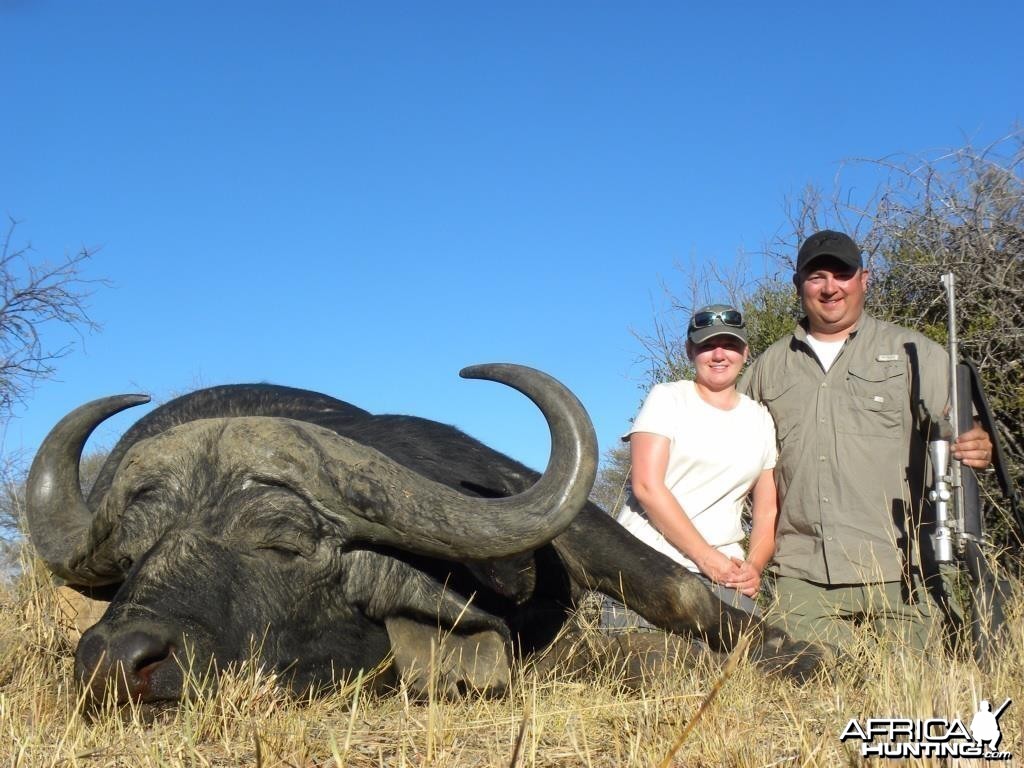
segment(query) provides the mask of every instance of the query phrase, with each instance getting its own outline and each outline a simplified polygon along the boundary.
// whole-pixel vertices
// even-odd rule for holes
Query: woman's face
[[[732,335],[720,335],[709,338],[700,344],[687,344],[690,358],[696,369],[696,382],[712,390],[719,390],[733,386],[738,378],[748,355],[748,348],[742,341]]]

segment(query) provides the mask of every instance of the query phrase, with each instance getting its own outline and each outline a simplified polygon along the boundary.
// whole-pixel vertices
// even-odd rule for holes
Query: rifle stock
[[[984,532],[984,517],[978,478],[974,469],[961,465],[961,514],[963,536],[962,561],[970,582],[971,600],[971,619],[970,623],[973,657],[981,665],[989,658],[996,635],[1003,623],[1003,595],[986,555]],[[959,417],[958,434],[973,428],[974,419],[972,412],[974,383],[969,366],[960,362],[957,366],[957,392],[960,400],[958,410]]]

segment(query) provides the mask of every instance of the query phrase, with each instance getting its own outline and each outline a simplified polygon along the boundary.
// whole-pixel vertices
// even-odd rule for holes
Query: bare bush
[[[11,219],[0,250],[0,419],[9,418],[12,407],[22,402],[37,382],[55,374],[55,362],[72,350],[70,343],[55,347],[44,342],[42,331],[44,326],[55,323],[79,330],[98,328],[87,312],[86,303],[97,281],[85,279],[81,273],[82,266],[93,254],[84,247],[76,254],[55,262],[33,261],[31,244],[16,247],[12,244],[18,222]]]
[[[629,493],[628,482],[630,455],[629,444],[620,442],[606,452],[604,469],[600,472],[591,494],[591,500],[610,514],[615,514],[625,501]]]
[[[37,383],[54,375],[57,361],[71,352],[73,347],[70,343],[52,344],[43,337],[49,326],[64,326],[79,332],[96,329],[98,325],[88,316],[86,303],[96,285],[105,281],[84,278],[81,269],[93,252],[84,247],[74,255],[53,262],[36,259],[31,244],[14,245],[18,222],[10,218],[7,230],[0,246],[0,434],[17,406],[24,403]],[[6,454],[0,457],[0,569],[10,570],[16,561],[23,499],[24,464],[22,457]]]

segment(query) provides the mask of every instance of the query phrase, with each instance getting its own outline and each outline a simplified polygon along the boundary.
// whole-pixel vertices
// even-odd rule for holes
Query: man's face
[[[823,257],[813,261],[800,277],[799,290],[804,310],[808,318],[811,332],[820,337],[844,338],[862,316],[868,280],[868,270],[855,269],[832,257]]]

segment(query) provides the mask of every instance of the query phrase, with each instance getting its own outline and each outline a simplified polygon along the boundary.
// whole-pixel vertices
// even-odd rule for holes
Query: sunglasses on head
[[[691,328],[699,329],[708,327],[714,325],[718,320],[724,325],[734,327],[743,327],[744,323],[742,313],[736,310],[725,310],[716,312],[708,311],[696,313],[691,320]]]

